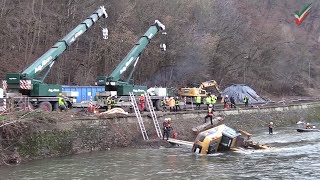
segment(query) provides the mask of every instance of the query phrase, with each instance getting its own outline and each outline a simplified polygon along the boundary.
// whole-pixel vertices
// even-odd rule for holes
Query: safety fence
[[[7,109],[7,99],[5,98],[0,98],[0,112],[5,112]]]

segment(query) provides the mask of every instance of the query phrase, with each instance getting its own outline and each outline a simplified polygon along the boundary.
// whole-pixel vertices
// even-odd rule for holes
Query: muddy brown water
[[[34,161],[14,167],[1,167],[0,171],[1,179],[320,179],[320,132],[306,133],[299,133],[295,130],[295,126],[283,128],[276,128],[274,135],[268,135],[267,129],[259,129],[251,132],[254,134],[253,140],[263,143],[267,143],[273,147],[267,150],[249,150],[238,153],[233,152],[202,156],[191,153],[191,148],[183,146],[172,148],[146,149],[124,149],[116,151],[112,150],[108,151],[77,155],[72,156]]]

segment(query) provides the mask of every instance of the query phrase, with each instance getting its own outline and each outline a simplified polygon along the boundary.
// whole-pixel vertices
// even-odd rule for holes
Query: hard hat
[[[224,97],[228,97],[228,95],[227,95]]]
[[[59,96],[62,96],[62,93],[59,93]]]
[[[308,122],[306,125],[310,125]]]
[[[144,94],[141,94],[141,96],[144,96]]]
[[[270,122],[270,125],[273,125],[273,122]]]
[[[168,121],[171,121],[171,118],[167,118]]]
[[[165,122],[168,121],[168,118],[165,118],[164,120]]]
[[[209,107],[212,107],[212,104],[209,104]]]

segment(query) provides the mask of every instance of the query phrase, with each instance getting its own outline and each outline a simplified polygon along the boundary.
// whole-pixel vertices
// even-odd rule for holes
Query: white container
[[[165,88],[154,88],[154,91],[156,96],[160,96],[164,97],[167,96],[167,89]]]

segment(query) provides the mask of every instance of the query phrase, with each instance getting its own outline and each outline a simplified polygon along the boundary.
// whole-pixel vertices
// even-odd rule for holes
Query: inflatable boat
[[[320,132],[320,129],[310,129],[302,128],[298,128],[297,131],[300,132]]]

